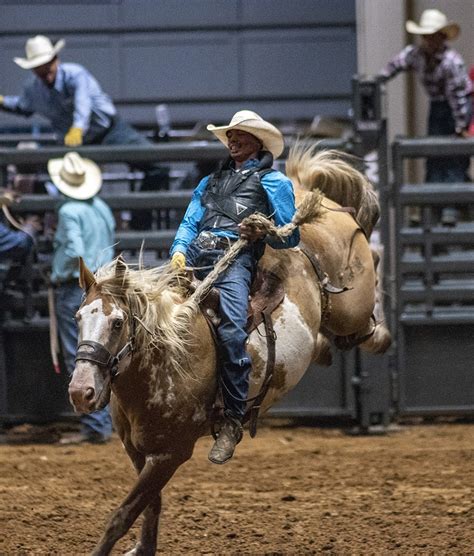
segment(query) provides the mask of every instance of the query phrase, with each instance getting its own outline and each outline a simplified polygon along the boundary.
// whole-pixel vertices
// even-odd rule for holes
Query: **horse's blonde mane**
[[[128,265],[120,259],[121,272],[117,272],[118,258],[100,268],[95,275],[97,285],[103,293],[112,297],[119,306],[127,306],[131,318],[136,318],[135,335],[137,348],[144,352],[148,350],[158,349],[162,352],[164,365],[177,372],[184,378],[189,378],[187,361],[190,347],[194,340],[190,323],[194,313],[183,301],[179,286],[178,280],[186,280],[172,270],[169,264],[149,269]]]
[[[286,173],[296,186],[304,190],[312,191],[318,189],[328,198],[343,206],[353,207],[356,211],[356,218],[368,237],[369,237],[380,215],[380,209],[377,195],[368,179],[358,170],[353,166],[359,161],[356,157],[333,149],[323,150],[316,144],[309,145],[299,140],[290,150],[286,165]]]

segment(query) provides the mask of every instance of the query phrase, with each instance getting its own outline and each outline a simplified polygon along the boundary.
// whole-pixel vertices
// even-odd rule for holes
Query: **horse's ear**
[[[96,284],[95,278],[93,274],[89,269],[85,263],[82,257],[79,257],[79,286],[87,292],[92,285]]]
[[[115,277],[120,279],[121,278],[122,279],[122,283],[124,284],[126,280],[126,276],[128,271],[128,267],[123,258],[122,255],[119,255],[116,260],[115,273]]]

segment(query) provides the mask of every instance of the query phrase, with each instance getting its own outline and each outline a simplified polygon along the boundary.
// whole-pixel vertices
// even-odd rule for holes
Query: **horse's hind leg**
[[[172,476],[182,461],[176,462],[168,461],[166,466],[155,463],[153,458],[149,458],[139,476],[137,481],[131,491],[119,507],[112,515],[109,520],[104,533],[98,544],[93,552],[93,556],[104,556],[108,555],[117,541],[125,535],[138,517],[149,505],[155,503],[154,510],[152,505],[150,511],[146,514],[144,535],[147,540],[152,538],[154,525],[158,523],[159,510],[162,504],[155,502],[157,495]],[[148,552],[137,552],[137,554],[148,554]],[[153,514],[158,509],[158,513],[154,518]]]
[[[378,253],[375,249],[371,249],[376,275],[375,298],[375,303],[372,327],[374,327],[373,332],[368,339],[360,344],[361,349],[370,353],[378,354],[383,353],[390,347],[392,340],[391,335],[384,323],[385,321],[385,314],[383,304],[383,294],[381,284],[380,268],[379,267],[380,257]]]
[[[313,354],[312,361],[317,364],[323,366],[330,366],[332,363],[332,358],[331,345],[329,340],[323,333],[319,332],[317,338],[316,345]]]
[[[390,346],[392,341],[391,335],[384,323],[385,319],[383,304],[383,294],[381,286],[380,272],[379,267],[380,257],[376,250],[372,249],[371,250],[375,273],[375,300],[373,314],[364,325],[357,333],[346,336],[336,336],[334,341],[337,347],[342,350],[348,350],[354,347],[358,346],[365,351],[370,353],[377,354],[385,353]]]
[[[372,325],[373,331],[370,335],[368,339],[360,343],[359,347],[363,350],[370,353],[377,354],[381,354],[386,352],[390,346],[392,341],[391,335],[389,331],[386,327],[381,321],[377,323]]]

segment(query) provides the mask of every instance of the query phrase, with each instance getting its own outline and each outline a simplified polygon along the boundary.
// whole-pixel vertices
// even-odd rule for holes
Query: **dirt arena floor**
[[[290,423],[270,421],[260,428],[256,439],[245,438],[232,462],[220,468],[206,461],[210,438],[198,442],[193,459],[180,469],[165,491],[158,553],[170,555],[290,555],[294,554],[367,555],[474,555],[474,424],[405,425],[383,436],[350,436],[341,429],[314,427],[296,427]],[[88,555],[101,533],[106,517],[125,495],[133,481],[133,471],[119,441],[116,437],[110,444],[102,446],[86,445],[67,447],[51,444],[8,444],[0,446],[0,555]],[[112,554],[122,554],[133,546],[139,529],[135,527],[118,545]]]

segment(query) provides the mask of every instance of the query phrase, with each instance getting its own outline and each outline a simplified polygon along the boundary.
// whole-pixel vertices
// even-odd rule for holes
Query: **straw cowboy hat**
[[[77,152],[69,152],[63,158],[55,159],[51,159],[48,163],[48,171],[53,182],[61,193],[71,198],[79,200],[86,200],[91,198],[100,191],[102,184],[102,176],[101,171],[97,164],[91,160],[82,158]]]
[[[437,9],[428,9],[422,12],[420,19],[420,23],[418,24],[410,20],[406,22],[406,29],[409,33],[421,35],[426,35],[433,34],[437,32],[443,32],[449,40],[455,39],[460,34],[460,26],[454,22],[448,22],[446,15]]]
[[[207,130],[211,131],[219,140],[227,146],[227,139],[226,132],[230,129],[238,129],[249,133],[258,138],[262,143],[264,149],[272,153],[275,159],[283,153],[284,145],[284,140],[280,131],[274,126],[265,120],[260,116],[254,112],[249,110],[243,110],[234,114],[229,124],[224,126],[215,126],[212,124],[207,125]]]
[[[27,40],[25,47],[26,58],[15,57],[14,62],[24,69],[33,69],[43,65],[51,61],[65,45],[65,41],[62,39],[57,42],[54,46],[49,38],[41,35],[38,35]]]

